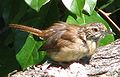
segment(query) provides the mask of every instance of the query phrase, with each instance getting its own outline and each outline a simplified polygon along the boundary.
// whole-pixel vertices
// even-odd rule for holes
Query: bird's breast
[[[84,44],[85,43],[81,41],[83,40],[79,39],[78,42],[76,42],[72,43],[67,46],[61,47],[56,50],[58,51],[54,50],[56,51],[50,50],[52,51],[48,52],[48,54],[51,58],[52,59],[55,61],[62,62],[76,61],[77,61],[88,54],[89,50],[89,48]]]

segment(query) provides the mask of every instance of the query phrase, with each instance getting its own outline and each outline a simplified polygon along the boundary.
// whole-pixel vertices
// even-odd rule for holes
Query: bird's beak
[[[107,31],[103,32],[103,34],[108,35],[106,34],[111,34],[115,35],[115,33],[110,30],[105,30]]]
[[[111,34],[115,35],[114,31],[113,33],[112,30],[109,29],[107,30],[99,32],[103,35]]]
[[[102,38],[106,35],[111,34],[115,35],[114,31],[113,33],[112,30],[106,30],[104,31],[99,32],[101,33],[101,34],[99,38]]]

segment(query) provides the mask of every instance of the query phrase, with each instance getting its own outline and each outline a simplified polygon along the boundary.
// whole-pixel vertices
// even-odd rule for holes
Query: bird
[[[23,25],[15,24],[9,24],[9,27],[21,30],[27,32],[28,32],[37,36],[41,38],[40,39],[46,40],[46,43],[42,46],[44,50],[48,51],[47,52],[47,54],[53,61],[60,62],[64,62],[77,61],[86,56],[90,57],[91,56],[95,53],[95,49],[96,49],[101,38],[102,39],[107,34],[111,34],[112,32],[106,28],[104,24],[97,22],[90,23],[82,26],[77,25],[73,24],[69,24],[65,22],[56,22],[58,23],[53,23],[50,27],[44,30],[42,30],[27,26]]]

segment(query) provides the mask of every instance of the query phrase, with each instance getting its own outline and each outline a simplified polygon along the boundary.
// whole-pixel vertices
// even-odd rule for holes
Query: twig
[[[120,8],[117,9],[109,13],[106,13],[107,16],[109,16],[119,11],[120,9]]]
[[[115,24],[109,16],[111,14],[107,13],[106,13],[100,9],[97,10],[104,15],[112,24],[120,33],[120,28]]]
[[[119,11],[120,11],[120,8],[117,9],[111,12],[111,14],[113,14]]]

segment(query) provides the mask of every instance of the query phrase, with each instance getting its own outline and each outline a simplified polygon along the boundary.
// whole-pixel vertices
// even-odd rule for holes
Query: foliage
[[[11,0],[3,0],[5,1],[0,1],[0,21],[2,21],[0,25],[0,28],[3,29],[4,27],[6,31],[6,27],[5,25],[7,25],[11,23],[14,23],[28,25],[38,28],[42,29],[46,28],[51,24],[58,21],[65,21],[68,23],[82,25],[87,24],[93,22],[102,22],[109,30],[110,28],[110,27],[108,23],[99,15],[97,11],[95,11],[96,4],[101,4],[96,6],[100,7],[99,8],[109,3],[103,4],[97,3],[97,0],[54,0]],[[40,63],[43,59],[45,55],[46,54],[38,49],[43,45],[43,43],[46,41],[41,40],[36,37],[29,34],[25,32],[22,32],[18,30],[13,30],[7,29],[7,31],[0,32],[0,44],[3,46],[0,46],[0,54],[2,54],[6,55],[4,56],[1,55],[0,68],[1,69],[5,67],[8,67],[8,65],[12,65],[15,67],[7,69],[9,71],[4,71],[6,72],[1,74],[1,75],[10,72],[11,70],[18,69],[19,65],[19,63],[23,70],[24,69],[29,66],[32,65]],[[101,44],[99,45],[105,45],[113,41],[114,40],[114,36],[113,35],[109,35],[99,43]],[[6,63],[10,61],[12,62],[8,63]],[[15,57],[16,54],[16,59]],[[17,62],[16,60],[17,58]]]

